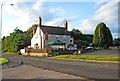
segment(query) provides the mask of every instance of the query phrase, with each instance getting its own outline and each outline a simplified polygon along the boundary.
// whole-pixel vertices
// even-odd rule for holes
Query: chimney
[[[66,21],[65,20],[64,25],[65,30],[68,30],[68,22]]]
[[[33,36],[35,34],[36,30],[37,29],[33,28]]]
[[[42,19],[43,18],[39,17],[38,22],[38,27],[40,28],[42,23]]]

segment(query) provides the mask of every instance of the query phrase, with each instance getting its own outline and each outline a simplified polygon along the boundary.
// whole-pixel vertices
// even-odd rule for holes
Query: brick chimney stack
[[[64,23],[65,30],[68,30],[68,22],[66,20]]]
[[[38,22],[38,27],[40,28],[42,23],[42,19],[43,18],[39,17]]]

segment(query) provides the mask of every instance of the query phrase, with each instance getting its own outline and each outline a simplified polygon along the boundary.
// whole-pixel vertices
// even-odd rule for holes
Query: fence
[[[37,49],[29,48],[25,48],[25,52],[20,54],[23,54],[21,55],[34,56],[41,57],[45,57],[49,55],[50,52],[51,54],[52,50],[50,48],[42,49]]]
[[[25,49],[25,53],[21,53],[22,55],[35,56],[41,57],[45,56],[49,56],[49,54],[73,54],[74,51],[66,50],[55,50],[50,48],[40,49],[26,48]]]
[[[41,49],[35,49],[29,48],[25,48],[26,53],[51,53],[53,51],[49,48]]]

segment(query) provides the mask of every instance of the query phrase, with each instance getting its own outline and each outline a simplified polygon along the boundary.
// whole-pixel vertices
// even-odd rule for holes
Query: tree
[[[72,29],[72,31],[70,31],[70,35],[74,38],[74,43],[77,44],[78,49],[79,48],[81,48],[81,46],[89,46],[90,43],[92,43],[93,35],[89,34],[82,34],[82,32],[80,30],[76,29]]]
[[[25,47],[24,46],[25,42],[24,42],[26,38],[26,36],[25,36],[23,31],[16,28],[13,33],[10,34],[10,36],[4,37],[2,39],[2,52],[17,52],[21,49]]]
[[[33,35],[32,31],[34,27],[35,28],[38,26],[35,24],[31,26],[27,31],[23,32],[22,30],[18,29],[18,28],[17,26],[11,34],[10,32],[10,36],[5,37],[5,35],[2,39],[2,49],[1,47],[2,51],[3,52],[14,52],[15,53],[19,51],[19,50],[24,48],[25,47],[29,46],[31,42],[31,39]]]
[[[76,29],[72,29],[72,31],[70,31],[71,36],[76,40],[81,38],[82,34],[82,32],[80,30]]]
[[[89,46],[90,42],[84,40],[80,41],[82,40],[75,40],[75,42],[73,43],[77,44],[77,47],[80,48],[83,46]]]
[[[82,34],[82,32],[80,30],[76,29],[72,29],[71,33],[72,32],[76,34]]]
[[[120,38],[115,38],[113,42],[113,45],[116,46],[120,46]]]
[[[26,43],[25,42],[25,47],[28,46],[32,45],[31,44],[31,40],[33,35],[33,28],[35,28],[36,29],[38,25],[36,24],[33,25],[26,31],[24,33],[26,37],[25,41]]]
[[[108,34],[107,38],[108,40],[107,41],[110,46],[114,45],[113,44],[113,38],[110,30],[107,26],[107,36]]]
[[[106,27],[106,23],[105,25],[102,21],[102,23],[99,23],[96,28],[94,33],[93,40],[94,45],[98,47],[102,47],[107,48],[111,45],[113,40],[112,37],[111,33],[108,27]]]

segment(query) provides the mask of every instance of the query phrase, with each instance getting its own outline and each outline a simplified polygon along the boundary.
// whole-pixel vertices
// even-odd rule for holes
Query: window
[[[72,42],[72,40],[69,41]]]

